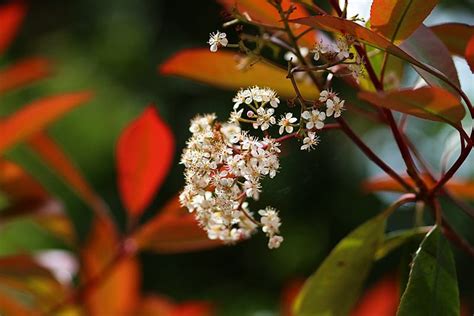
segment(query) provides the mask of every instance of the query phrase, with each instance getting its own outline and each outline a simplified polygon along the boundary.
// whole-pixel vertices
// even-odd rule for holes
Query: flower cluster
[[[314,54],[313,57],[316,62],[321,59],[321,57],[331,62],[347,62],[347,69],[349,70],[349,74],[357,81],[358,81],[359,76],[363,74],[362,60],[359,56],[355,56],[350,52],[350,48],[354,41],[352,37],[348,36],[339,38],[333,43],[326,43],[322,40],[318,43],[316,43],[315,47],[310,51]]]
[[[192,134],[182,155],[181,162],[185,167],[186,186],[180,197],[181,204],[188,208],[190,212],[194,212],[199,223],[206,231],[210,239],[217,239],[230,243],[249,238],[260,225],[270,238],[269,248],[277,248],[283,239],[277,235],[280,222],[276,213],[260,224],[248,209],[247,198],[257,200],[261,191],[261,179],[267,176],[274,178],[279,168],[279,144],[273,139],[266,137],[262,139],[251,136],[236,123],[219,123],[214,114],[202,116],[198,116],[192,120],[190,130]]]
[[[281,223],[276,210],[270,207],[259,211],[260,220],[257,220],[248,208],[248,199],[258,200],[261,192],[261,180],[266,177],[274,178],[279,170],[280,142],[270,136],[270,127],[279,124],[278,134],[289,133],[281,140],[296,137],[304,139],[300,150],[311,150],[320,142],[316,132],[324,127],[326,118],[340,116],[345,103],[332,90],[323,90],[311,107],[304,107],[299,118],[288,112],[283,114],[277,124],[275,112],[281,102],[277,94],[273,89],[254,86],[239,90],[233,99],[233,111],[228,122],[224,123],[219,122],[214,114],[194,117],[189,129],[192,134],[182,155],[181,162],[185,167],[186,186],[180,196],[181,204],[194,212],[199,223],[207,233],[210,239],[217,239],[230,243],[249,238],[260,226],[269,239],[268,248],[278,248],[284,238],[278,234]],[[263,132],[264,138],[257,138],[241,128],[241,123],[246,123]]]
[[[340,117],[344,108],[345,101],[340,99],[334,91],[330,90],[322,90],[318,100],[319,104],[302,112],[301,117],[304,120],[306,129],[308,132],[303,140],[303,145],[301,146],[301,150],[312,150],[315,146],[319,144],[319,138],[314,131],[324,129],[326,118],[333,116],[335,118]],[[322,111],[321,106],[325,106],[325,111]]]
[[[322,40],[318,43],[316,43],[315,47],[310,51],[315,54],[313,57],[315,61],[318,61],[322,56],[329,60],[340,60],[338,61],[344,60],[350,58],[350,52],[349,50],[350,46],[350,42],[344,37],[337,39],[335,43],[326,43]]]

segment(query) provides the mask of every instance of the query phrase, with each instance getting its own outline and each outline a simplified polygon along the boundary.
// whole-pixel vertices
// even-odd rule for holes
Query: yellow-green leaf
[[[310,316],[319,315],[332,316],[347,315],[356,302],[373,262],[375,253],[378,247],[382,241],[385,227],[386,214],[382,214],[361,225],[342,240],[338,244],[332,251],[318,269],[305,283],[295,302],[294,308],[295,316]]]
[[[391,232],[385,236],[385,238],[383,242],[377,250],[375,254],[375,259],[378,260],[384,257],[391,252],[405,243],[413,239],[418,238],[421,240],[422,236],[426,235],[431,227],[427,226],[422,227],[418,227],[411,229]]]

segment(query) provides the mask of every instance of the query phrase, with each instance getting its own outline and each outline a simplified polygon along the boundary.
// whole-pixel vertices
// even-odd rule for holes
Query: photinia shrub
[[[227,9],[229,16],[220,29],[210,34],[207,48],[189,49],[178,52],[159,67],[160,74],[178,76],[236,91],[235,96],[229,104],[229,117],[219,118],[214,114],[197,115],[190,123],[191,135],[181,156],[186,184],[179,201],[193,214],[210,239],[230,244],[249,238],[260,230],[269,238],[268,247],[272,249],[284,245],[284,237],[279,233],[284,215],[271,206],[258,210],[252,209],[252,202],[261,198],[263,178],[278,179],[280,147],[283,142],[299,142],[300,151],[315,151],[327,132],[337,131],[358,147],[383,173],[379,178],[367,180],[362,187],[371,192],[387,190],[400,192],[400,197],[378,215],[356,228],[336,245],[313,275],[307,279],[293,303],[293,315],[348,315],[357,301],[373,263],[416,236],[423,236],[412,262],[408,282],[402,289],[397,315],[459,315],[460,307],[455,264],[451,250],[452,244],[474,259],[474,248],[446,218],[440,203],[441,199],[449,201],[472,219],[474,211],[463,199],[472,199],[472,182],[468,179],[453,179],[459,168],[464,164],[474,145],[474,131],[472,127],[474,108],[469,98],[461,88],[452,55],[463,56],[472,68],[474,25],[448,23],[428,28],[423,23],[438,1],[373,1],[369,21],[347,14],[348,0],[342,8],[337,1],[328,1],[327,7],[313,1],[255,0],[218,1]],[[438,169],[429,165],[416,143],[406,132],[407,124],[420,119],[450,127],[458,136],[454,149],[447,148]],[[403,170],[396,170],[380,157],[354,129],[352,122],[355,118],[388,129],[405,166]],[[404,205],[413,206],[418,220],[405,230],[394,232],[385,231],[387,219]],[[418,74],[419,84],[406,87],[406,72]],[[450,166],[449,156],[460,154]],[[431,220],[424,221],[423,212],[431,214]],[[399,303],[392,298],[390,306]]]

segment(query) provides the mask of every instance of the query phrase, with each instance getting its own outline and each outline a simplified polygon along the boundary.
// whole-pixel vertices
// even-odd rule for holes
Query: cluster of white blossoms
[[[358,81],[360,75],[363,75],[362,59],[358,55],[356,56],[350,52],[350,48],[354,41],[353,37],[347,36],[339,38],[333,43],[326,43],[322,40],[318,43],[316,43],[315,47],[310,51],[314,54],[312,58],[316,61],[320,60],[322,56],[327,60],[332,62],[337,61],[344,61],[348,62],[347,67],[350,73],[355,80]]]
[[[181,162],[185,167],[186,186],[180,196],[181,204],[194,212],[199,223],[207,233],[209,238],[231,243],[248,238],[261,227],[269,239],[268,248],[278,248],[284,238],[278,234],[281,223],[276,210],[270,207],[259,211],[260,221],[254,215],[248,208],[248,199],[258,200],[261,192],[261,180],[266,177],[274,178],[279,168],[280,140],[295,137],[304,139],[300,150],[311,150],[320,142],[316,132],[324,127],[324,121],[330,116],[339,117],[345,104],[332,90],[323,90],[313,107],[306,107],[299,118],[294,116],[291,112],[284,113],[277,122],[275,111],[281,102],[277,94],[273,89],[255,86],[239,90],[233,100],[233,111],[228,122],[220,123],[214,114],[194,117],[189,130],[192,134],[182,155]],[[261,131],[265,137],[259,138],[242,129],[240,123],[246,123]],[[280,135],[286,133],[291,134],[276,140],[270,136],[270,127],[278,124]]]
[[[346,38],[347,37],[342,37],[337,39],[335,43],[326,43],[322,40],[318,43],[316,43],[315,47],[310,51],[315,54],[313,57],[315,61],[318,61],[322,56],[330,60],[344,60],[349,58],[351,54],[350,53],[350,44]]]
[[[208,42],[207,42],[210,46],[210,51],[213,52],[217,52],[218,48],[222,47],[226,47],[228,44],[227,34],[219,31],[214,32],[216,33],[210,33],[210,37]]]
[[[221,240],[230,243],[249,238],[260,226],[269,237],[269,248],[277,248],[284,239],[277,234],[280,223],[277,213],[273,213],[269,216],[262,216],[260,223],[248,209],[247,199],[257,200],[261,191],[261,179],[267,176],[274,178],[279,168],[279,143],[268,137],[261,139],[251,136],[236,123],[219,123],[214,114],[196,117],[192,120],[190,130],[192,134],[182,155],[181,162],[185,167],[186,186],[180,196],[181,203],[188,208],[190,212],[194,212],[199,223],[207,233],[209,238]]]

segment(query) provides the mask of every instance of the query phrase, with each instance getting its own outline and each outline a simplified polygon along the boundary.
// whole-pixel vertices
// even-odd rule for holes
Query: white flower
[[[333,115],[333,113],[335,118],[336,118],[340,116],[344,106],[344,100],[340,100],[339,97],[335,96],[333,98],[326,101],[326,107],[327,105],[326,113],[328,117]]]
[[[330,90],[323,90],[320,92],[319,101],[320,102],[324,103],[325,102],[329,99],[336,95],[332,90],[328,89]]]
[[[307,136],[303,140],[303,144],[300,149],[302,150],[306,150],[310,151],[315,146],[319,144],[319,137],[313,132],[309,132]]]
[[[223,135],[224,135],[226,139],[230,141],[232,139],[237,135],[240,134],[241,130],[240,126],[236,124],[232,123],[222,124],[221,131]],[[240,112],[243,110],[239,111]]]
[[[261,88],[257,86],[253,86],[246,89],[240,89],[233,99],[234,105],[234,109],[236,109],[242,104],[250,104],[253,102],[259,103],[262,105],[268,103],[273,107],[277,108],[280,102],[279,98],[276,92],[269,88]]]
[[[248,181],[248,180],[244,182],[244,186],[245,192],[248,197],[252,197],[254,200],[258,200],[261,190],[261,186],[259,182],[255,181]]]
[[[327,45],[321,40],[320,42],[315,45],[315,47],[310,51],[314,54],[313,58],[316,62],[317,61],[320,59],[321,55],[327,54],[329,50],[329,46]]]
[[[279,233],[279,227],[281,226],[281,222],[277,211],[273,208],[269,206],[268,206],[263,210],[259,210],[259,212],[258,212],[261,217],[260,221],[262,225],[262,231],[271,236],[275,234]]]
[[[349,46],[347,41],[345,38],[341,38],[336,41],[335,51],[337,54],[337,58],[340,60],[346,59],[350,57]]]
[[[321,129],[324,127],[324,121],[326,117],[325,113],[317,110],[312,110],[311,112],[307,111],[304,111],[301,116],[303,119],[307,120],[306,127],[306,128],[311,130],[312,128]]]
[[[247,98],[251,97],[250,96],[250,91],[246,89],[247,90],[241,90],[243,89],[239,90],[235,97],[232,100],[233,103],[234,101],[234,105],[233,107],[235,111],[241,104],[246,103]],[[251,101],[247,103],[247,104],[251,102]]]
[[[292,117],[293,114],[289,112],[290,113],[286,113],[286,115],[281,117],[280,122],[279,120],[278,125],[280,125],[279,132],[280,136],[285,131],[288,133],[292,133],[294,128],[293,128],[292,124],[296,122],[298,118]]]
[[[276,124],[276,120],[274,116],[273,117],[274,111],[273,107],[266,110],[262,107],[257,110],[257,118],[256,122],[253,123],[253,127],[258,130],[259,126],[263,132],[264,131],[267,130],[270,126]]]
[[[250,91],[252,99],[256,102],[262,102],[264,97],[265,90],[258,87],[259,86],[255,86],[250,88]]]
[[[284,239],[282,238],[284,237],[277,235],[275,235],[269,238],[268,247],[270,249],[274,249],[279,248]]]
[[[226,37],[226,33],[225,33],[217,31],[215,33],[211,33],[210,36],[208,43],[210,46],[210,50],[211,52],[215,52],[217,51],[219,47],[223,47],[227,46],[228,42],[227,38]]]
[[[241,118],[243,111],[243,109],[242,109],[238,111],[234,110],[234,111],[230,113],[229,123],[239,124],[238,123],[240,118]]]
[[[265,102],[269,102],[272,107],[277,108],[280,102],[280,101],[277,94],[274,90],[270,89],[266,88],[268,89],[264,89],[263,93]]]

